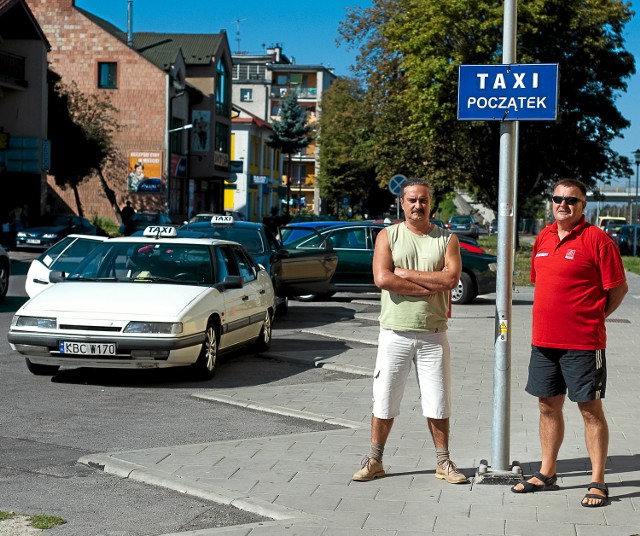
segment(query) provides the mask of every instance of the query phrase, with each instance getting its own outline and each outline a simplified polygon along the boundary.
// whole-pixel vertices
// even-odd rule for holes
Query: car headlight
[[[489,263],[488,268],[489,266],[489,270],[493,272],[497,272],[497,263]]]
[[[124,330],[124,333],[133,333],[156,334],[179,334],[183,332],[183,324],[180,322],[173,323],[163,322],[139,322],[136,321],[128,323]]]
[[[59,236],[58,235],[57,233],[44,233],[42,236],[42,238],[47,239],[55,239]]]
[[[23,231],[19,231],[16,233],[16,237],[20,238],[24,238],[26,237],[26,233]]]
[[[23,316],[14,316],[12,322],[12,327],[36,327],[42,329],[54,329],[57,327],[57,323],[56,318],[37,317]]]

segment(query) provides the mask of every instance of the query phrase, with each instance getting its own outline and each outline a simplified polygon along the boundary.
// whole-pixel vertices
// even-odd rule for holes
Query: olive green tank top
[[[447,319],[450,292],[446,291],[427,296],[407,296],[381,290],[381,313],[379,317],[381,327],[392,330],[431,332],[447,330]],[[445,253],[450,237],[450,232],[435,225],[427,235],[418,235],[410,231],[403,222],[386,228],[394,266],[419,271],[441,271],[445,264]]]

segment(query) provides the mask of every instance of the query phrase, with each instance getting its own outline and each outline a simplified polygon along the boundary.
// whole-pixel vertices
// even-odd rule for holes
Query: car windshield
[[[159,281],[157,282],[213,284],[212,264],[209,247],[204,244],[176,244],[165,242],[160,243],[144,241],[134,243],[130,242],[111,242],[107,241],[93,250],[77,268],[67,276],[67,280],[133,281],[137,282]]]
[[[454,216],[450,218],[450,223],[470,223],[471,219],[467,216]]]
[[[237,242],[243,245],[247,251],[253,255],[259,255],[264,254],[267,250],[261,234],[258,229],[246,228],[241,228],[236,226],[216,225],[213,226],[207,225],[192,226],[184,226],[179,229],[184,230],[189,230],[203,233],[208,238],[212,238]]]

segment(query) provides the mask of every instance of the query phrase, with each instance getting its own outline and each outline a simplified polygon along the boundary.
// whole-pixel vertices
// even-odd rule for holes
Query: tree
[[[438,191],[452,186],[468,190],[479,200],[496,209],[498,197],[499,141],[499,122],[461,122],[457,120],[457,69],[460,64],[501,64],[503,3],[483,0],[374,0],[371,8],[350,11],[340,30],[343,40],[351,46],[359,46],[360,52],[356,69],[368,84],[368,94],[380,104],[371,131],[380,154],[395,154],[398,161],[408,158],[411,166],[424,165],[424,174]],[[632,173],[629,160],[613,151],[609,145],[629,124],[615,107],[615,97],[627,87],[626,81],[635,71],[633,56],[624,49],[623,31],[632,14],[627,4],[614,0],[533,0],[519,3],[517,40],[518,63],[560,63],[560,93],[559,120],[555,122],[520,122],[519,144],[518,205],[544,192],[560,177],[578,177],[589,186]],[[389,181],[389,170],[379,166],[379,182]],[[393,136],[385,136],[385,122],[400,130]],[[407,143],[400,153],[399,139]],[[394,72],[403,74],[400,84]]]
[[[273,122],[273,133],[267,141],[267,145],[278,150],[283,154],[287,155],[288,168],[287,171],[287,196],[286,211],[287,219],[290,216],[292,155],[307,147],[314,137],[314,129],[312,125],[308,124],[306,115],[302,109],[298,104],[297,97],[294,91],[290,91],[288,95],[284,100],[281,107],[279,115],[280,119]]]
[[[323,94],[319,141],[322,148],[320,156],[320,171],[318,177],[322,197],[334,208],[334,213],[338,213],[343,198],[350,197],[352,206],[362,200],[362,211],[378,215],[388,206],[380,208],[378,201],[387,197],[380,194],[376,178],[375,161],[373,157],[373,149],[367,128],[370,123],[364,99],[365,91],[355,78],[338,78]]]
[[[74,193],[78,214],[84,217],[84,213],[77,187],[92,174],[98,174],[102,187],[116,214],[120,213],[115,194],[104,177],[103,168],[117,161],[119,154],[113,142],[113,135],[121,128],[115,117],[117,110],[112,104],[108,96],[93,94],[87,96],[79,90],[75,82],[65,84],[56,73],[49,71],[50,86],[49,119],[52,150],[50,173],[55,177],[56,184],[62,188],[71,187]]]

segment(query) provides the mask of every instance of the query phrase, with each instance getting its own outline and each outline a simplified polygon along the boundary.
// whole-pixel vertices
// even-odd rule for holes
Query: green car
[[[384,224],[368,222],[346,222],[318,230],[310,227],[307,234],[288,244],[286,249],[312,249],[331,246],[338,255],[338,266],[330,282],[331,293],[320,295],[310,294],[298,297],[302,302],[331,297],[335,292],[370,292],[379,290],[374,283],[372,264],[375,239],[380,231],[385,228]],[[452,290],[452,302],[458,304],[470,303],[480,294],[494,293],[496,289],[496,276],[497,258],[492,255],[471,252],[461,247],[462,273],[458,286]]]

